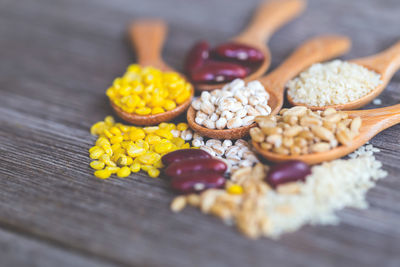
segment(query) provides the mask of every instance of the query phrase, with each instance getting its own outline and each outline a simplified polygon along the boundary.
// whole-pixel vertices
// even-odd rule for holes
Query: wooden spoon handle
[[[363,139],[369,140],[370,139],[380,132],[390,127],[400,123],[400,104],[395,105],[382,108],[374,109],[364,110],[344,111],[352,116],[362,116],[362,123],[361,134],[364,134]]]
[[[167,26],[165,22],[160,20],[139,20],[132,22],[129,28],[129,35],[132,42],[137,55],[137,60],[140,65],[145,66],[151,66],[159,68],[164,68],[165,64],[161,58],[161,52],[163,44],[164,43],[167,31]]]
[[[373,56],[352,60],[352,62],[362,65],[368,68],[373,70],[382,75],[382,80],[390,80],[395,73],[400,67],[400,41],[389,48],[380,53]]]
[[[249,25],[234,39],[238,41],[251,44],[253,43],[260,44],[264,44],[275,31],[295,17],[304,10],[306,4],[304,0],[273,0],[271,1],[266,1],[258,7],[256,12],[253,17]]]
[[[305,42],[294,52],[276,69],[266,76],[259,79],[263,84],[267,85],[268,89],[276,92],[277,94],[282,95],[285,88],[286,83],[297,75],[306,68],[315,63],[327,60],[343,54],[348,51],[351,45],[351,41],[347,37],[336,35],[327,35],[325,36],[319,36]]]

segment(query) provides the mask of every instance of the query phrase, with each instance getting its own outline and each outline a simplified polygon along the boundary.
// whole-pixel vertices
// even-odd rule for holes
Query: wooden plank
[[[98,260],[77,254],[67,250],[58,247],[53,244],[47,244],[36,239],[31,239],[22,235],[1,229],[0,230],[0,250],[1,266],[18,266],[47,267],[55,267],[53,266],[64,267],[72,266],[77,267],[106,267],[117,266],[113,264],[108,264],[103,261]]]
[[[125,179],[111,179],[103,181],[94,178],[88,164],[87,150],[95,139],[87,132],[91,124],[111,113],[104,92],[110,83],[134,58],[122,36],[126,25],[132,18],[161,15],[170,22],[171,29],[164,51],[166,61],[180,70],[184,53],[196,39],[204,38],[216,43],[232,36],[243,28],[258,1],[198,1],[161,0],[145,1],[113,0],[63,0],[13,1],[0,2],[0,44],[2,63],[0,67],[0,188],[0,234],[21,254],[28,253],[31,246],[48,252],[48,265],[56,261],[58,265],[91,264],[94,257],[101,265],[113,264],[147,266],[266,266],[378,266],[397,266],[400,259],[399,205],[400,195],[399,190],[400,126],[396,126],[378,135],[372,142],[383,151],[377,155],[390,175],[367,195],[372,208],[365,211],[347,209],[340,213],[343,223],[337,227],[306,227],[277,241],[266,239],[250,241],[212,217],[202,215],[197,210],[189,209],[178,215],[170,213],[168,205],[173,196],[165,179],[151,179],[141,174]],[[280,62],[302,41],[314,35],[328,31],[350,35],[354,41],[353,49],[345,58],[363,56],[383,49],[398,39],[399,7],[396,0],[343,1],[310,0],[308,9],[304,15],[274,35],[270,42],[274,67]],[[400,102],[400,76],[399,73],[381,97],[384,106]],[[12,262],[28,265],[29,257],[21,258],[14,254],[0,257]],[[64,250],[76,252],[83,257],[71,256]],[[9,233],[6,229],[13,229],[20,234]]]

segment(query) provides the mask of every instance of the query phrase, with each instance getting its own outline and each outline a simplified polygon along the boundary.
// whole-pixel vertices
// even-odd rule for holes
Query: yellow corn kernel
[[[94,146],[89,149],[89,153],[90,153],[95,150],[99,148],[98,146]]]
[[[162,129],[168,128],[168,126],[169,124],[165,122],[160,123],[158,126],[161,130]]]
[[[242,186],[241,186],[237,184],[232,184],[234,185],[229,186],[227,190],[227,192],[231,194],[235,194],[238,195],[243,193],[243,189]]]
[[[108,166],[104,169],[109,171],[112,173],[110,174],[114,174],[117,173],[120,168],[115,166]]]
[[[103,134],[108,138],[112,138],[113,136],[113,134],[108,131],[110,130],[104,129]]]
[[[117,171],[117,176],[121,178],[124,178],[130,175],[131,173],[131,169],[129,167],[125,166],[121,168]]]
[[[148,134],[150,133],[153,133],[159,129],[159,127],[157,126],[151,126],[147,127],[145,127],[144,126],[143,131]]]
[[[172,130],[176,129],[177,126],[173,123],[168,123],[168,126],[166,128],[170,130]]]
[[[115,122],[114,118],[111,116],[107,116],[104,120],[105,124],[109,126],[113,125]]]
[[[188,125],[189,124],[185,123],[181,122],[183,123],[179,123],[176,128],[176,129],[180,131],[184,131],[188,129]]]
[[[110,177],[111,176],[111,172],[109,170],[105,169],[106,170],[98,170],[94,172],[94,175],[98,178],[102,179],[106,179]]]
[[[179,147],[180,147],[185,144],[185,140],[179,137],[173,137],[171,140],[173,144],[174,144]]]
[[[163,108],[166,109],[168,111],[173,109],[176,108],[176,103],[174,101],[167,99],[164,101]]]
[[[110,128],[109,132],[110,130],[110,134],[111,133],[114,135],[121,135],[121,130],[118,128],[114,126],[115,127]]]
[[[90,132],[93,135],[100,135],[104,130],[106,125],[105,124],[103,121],[101,121],[96,123],[91,127]]]
[[[105,152],[107,154],[111,156],[113,155],[113,150],[110,144],[108,143],[109,144],[104,144],[102,147],[102,148]]]
[[[119,125],[119,128],[121,132],[125,132],[124,133],[129,131],[130,129],[130,127],[126,125],[121,125],[123,124]]]
[[[189,99],[190,95],[190,93],[185,93],[183,94],[182,94],[176,98],[176,102],[177,104],[181,104],[185,102],[185,101]]]
[[[127,148],[127,153],[129,156],[134,158],[142,155],[146,153],[146,149],[145,149],[134,144],[129,144]]]
[[[162,157],[158,154],[153,152],[146,152],[146,153],[138,157],[138,159],[142,164],[149,165],[153,164],[161,158]]]
[[[118,136],[114,136],[110,138],[110,143],[112,144],[121,143],[123,141],[123,137],[120,135]]]
[[[130,165],[131,172],[135,172],[135,173],[140,171],[141,166],[140,163],[134,163]]]
[[[138,109],[139,108],[142,108],[146,106],[146,102],[142,99],[140,99],[137,104]]]
[[[160,142],[161,140],[160,136],[152,134],[150,134],[146,136],[145,141],[150,145]],[[160,130],[155,131],[157,132]]]
[[[116,162],[118,166],[126,166],[128,162],[127,157],[124,155],[120,155]]]
[[[159,160],[153,164],[154,167],[159,169],[164,167],[164,166],[161,159]]]
[[[188,143],[186,143],[181,146],[179,147],[182,149],[186,149],[190,148],[190,144]]]
[[[131,141],[123,141],[120,143],[122,148],[125,149],[129,146],[127,145],[134,143]]]
[[[136,94],[139,94],[143,92],[144,90],[143,85],[141,84],[137,84],[137,85],[133,87],[132,92]]]
[[[146,135],[143,129],[135,128],[130,131],[129,136],[132,141],[135,141],[140,139],[144,139]]]
[[[163,137],[167,139],[172,139],[173,137],[173,135],[170,130],[164,129],[160,129],[155,132],[158,136]]]
[[[151,112],[153,114],[159,114],[165,112],[163,108],[161,107],[154,107]]]
[[[93,161],[90,163],[90,167],[96,170],[100,170],[104,168],[105,166],[104,162],[100,161]]]
[[[155,178],[159,176],[160,172],[157,168],[151,167],[153,168],[149,168],[147,172],[150,177]]]
[[[132,64],[128,66],[127,71],[128,72],[136,73],[140,72],[141,68],[140,65],[136,64]]]
[[[95,150],[94,148],[90,154],[90,158],[94,159],[98,159],[105,153],[103,149],[102,148],[96,147],[96,148]]]
[[[99,162],[100,161],[104,163],[106,164],[104,165],[111,166],[116,166],[115,162],[113,162],[108,154],[104,154],[99,158]]]
[[[138,108],[135,110],[136,114],[141,115],[147,115],[151,113],[151,108],[147,107],[141,107],[139,108]]]
[[[152,168],[154,167],[151,165],[141,165],[141,170],[146,171],[147,171]]]
[[[164,153],[168,152],[172,149],[173,145],[172,143],[168,142],[169,143],[165,142],[161,142],[159,143],[154,145],[154,151],[158,153]]]
[[[127,160],[127,164],[125,165],[129,165],[133,164],[133,158],[129,156],[126,156]]]
[[[132,88],[128,86],[124,86],[122,87],[118,90],[118,93],[123,96],[129,96],[131,89]]]
[[[111,145],[111,147],[114,152],[121,148],[121,143],[118,143]]]
[[[104,137],[99,137],[96,141],[96,146],[102,147],[102,146],[107,144],[109,145],[110,143],[108,139]]]
[[[146,149],[144,150],[149,150],[149,146],[148,142],[147,142],[143,140],[137,140],[135,143],[136,145],[140,147]]]
[[[121,136],[123,136],[123,140],[126,141],[130,141],[131,140],[129,134],[127,133],[125,133]]]

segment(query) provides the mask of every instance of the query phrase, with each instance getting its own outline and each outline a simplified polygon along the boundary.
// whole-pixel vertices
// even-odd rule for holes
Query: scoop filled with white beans
[[[217,130],[238,128],[243,126],[247,126],[253,123],[256,116],[263,115],[267,115],[271,113],[271,109],[268,105],[269,95],[263,86],[259,81],[253,81],[246,84],[242,79],[236,79],[222,88],[211,92],[204,91],[199,98],[195,99],[192,103],[192,107],[196,110],[195,122],[200,125],[210,129],[219,129]]]

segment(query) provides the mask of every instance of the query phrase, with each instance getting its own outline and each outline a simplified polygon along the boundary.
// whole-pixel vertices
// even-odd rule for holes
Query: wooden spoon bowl
[[[285,84],[303,70],[314,63],[332,58],[345,53],[349,48],[351,44],[350,40],[346,37],[333,35],[326,35],[313,38],[307,41],[303,44],[280,65],[279,67],[269,74],[259,79],[269,94],[270,98],[268,104],[272,109],[271,114],[277,114],[281,108],[283,103]],[[249,132],[250,128],[255,127],[254,123],[248,126],[231,129],[216,130],[207,128],[200,125],[195,122],[196,111],[191,106],[187,113],[187,120],[190,127],[204,136],[219,139],[237,139],[245,137]]]
[[[340,110],[350,110],[359,108],[364,106],[380,95],[387,86],[393,76],[400,68],[400,42],[398,42],[386,50],[378,54],[368,57],[351,60],[350,62],[360,65],[381,75],[381,79],[382,83],[373,90],[364,96],[359,99],[343,104],[332,105],[322,106],[310,106],[306,104],[302,103],[296,103],[291,96],[287,93],[287,98],[291,105],[295,106],[300,105],[305,106],[313,110],[324,110],[328,108],[334,108]]]
[[[190,106],[187,113],[187,121],[190,127],[196,132],[197,132],[203,136],[216,139],[231,139],[233,140],[242,138],[248,135],[250,128],[256,126],[256,122],[250,125],[232,129],[224,129],[220,130],[212,129],[207,128],[196,123],[195,120],[196,110],[192,107]]]
[[[129,28],[129,35],[137,54],[138,62],[142,67],[151,66],[161,70],[162,71],[171,71],[176,72],[162,60],[161,55],[162,46],[166,36],[167,30],[167,26],[165,22],[160,20],[139,20],[132,23]],[[155,125],[165,121],[169,121],[186,111],[190,104],[194,94],[194,89],[191,85],[191,95],[185,102],[177,106],[175,109],[158,114],[146,115],[140,115],[133,113],[129,113],[123,110],[110,100],[111,107],[119,117],[126,121],[136,125]],[[180,74],[185,79],[186,79],[184,75]]]
[[[306,4],[305,0],[274,0],[270,1],[266,1],[258,7],[250,23],[244,31],[230,40],[233,42],[244,44],[256,48],[262,52],[264,56],[264,60],[261,65],[244,79],[246,82],[254,80],[262,76],[266,72],[270,65],[271,59],[270,51],[266,43],[272,34],[285,24],[292,20],[304,10]],[[217,83],[211,84],[206,83],[202,84],[196,84],[196,90],[201,91],[209,91],[221,88],[227,83]]]
[[[400,123],[400,104],[383,108],[366,110],[352,111],[342,111],[349,114],[349,117],[361,116],[362,120],[362,124],[359,135],[352,140],[351,144],[346,146],[344,144],[326,152],[314,153],[303,155],[299,155],[295,156],[291,155],[282,155],[261,149],[260,145],[252,140],[253,148],[266,159],[273,162],[282,162],[290,160],[300,160],[310,164],[315,164],[340,158],[354,151],[366,143],[380,132],[396,124]]]

